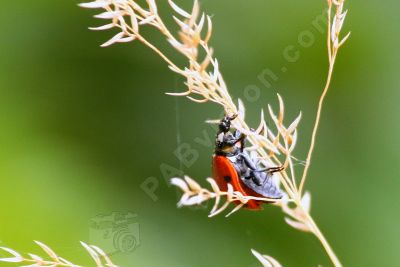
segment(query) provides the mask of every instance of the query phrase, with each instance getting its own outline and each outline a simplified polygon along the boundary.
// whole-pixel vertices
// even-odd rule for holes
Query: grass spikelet
[[[0,262],[16,263],[21,264],[25,266],[54,266],[77,267],[81,267],[57,255],[50,247],[43,243],[38,241],[34,242],[45,252],[47,259],[34,254],[28,253],[26,257],[14,250],[9,248],[4,247],[0,247],[0,251],[1,250],[10,255],[3,257],[5,258],[0,258]],[[97,247],[81,242],[81,244],[92,258],[94,261],[97,267],[109,266],[110,267],[119,267],[116,265],[114,265],[109,257],[104,251]]]

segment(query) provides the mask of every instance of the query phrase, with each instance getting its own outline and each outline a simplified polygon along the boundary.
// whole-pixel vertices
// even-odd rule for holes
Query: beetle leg
[[[261,186],[262,185],[261,180],[258,174],[256,176],[256,173],[252,172],[251,171],[249,175],[244,177],[244,178],[248,180],[249,179],[251,179],[255,185],[256,184],[257,186]]]
[[[260,173],[265,172],[269,173],[268,174],[264,182],[265,183],[273,174],[277,172],[281,172],[285,168],[283,166],[267,168],[259,169],[257,167],[253,160],[246,154],[241,152],[240,156],[241,156],[243,160],[245,165],[251,170],[251,174],[249,178],[252,178],[253,182],[258,185],[261,185],[261,180]]]
[[[282,172],[285,168],[283,165],[281,166],[268,168],[266,171],[270,174],[272,175],[273,174],[277,172]]]
[[[266,172],[272,175],[273,174],[277,172],[280,172],[284,170],[285,169],[284,166],[280,166],[278,167],[274,167],[261,169],[253,170],[255,172]]]
[[[243,133],[238,130],[235,130],[234,132],[234,136],[237,140],[239,143],[239,141],[243,141],[245,140],[247,136]]]
[[[259,169],[256,166],[254,162],[247,154],[243,153],[240,154],[244,161],[247,167],[251,169],[252,171],[257,172],[267,172],[271,174],[275,173],[276,172],[280,172],[284,170],[284,166],[274,167]]]
[[[248,155],[244,153],[240,153],[239,155],[242,159],[244,164],[250,171],[249,175],[244,177],[247,179],[252,179],[252,180],[257,186],[261,186],[262,185],[261,181],[260,172],[257,171],[257,168],[255,164],[252,160]]]
[[[263,184],[265,185],[265,184],[268,180],[272,178],[272,176],[274,173],[283,171],[285,168],[284,166],[281,166],[277,167],[273,167],[266,169],[267,174],[266,179],[265,179]]]
[[[249,156],[249,155],[245,153],[241,153],[240,156],[243,160],[246,166],[250,169],[254,171],[258,169],[257,168],[255,164]]]
[[[243,152],[245,147],[245,143],[247,136],[239,131],[240,130],[236,130],[234,134],[237,139],[237,143],[240,143],[240,148],[241,152]]]

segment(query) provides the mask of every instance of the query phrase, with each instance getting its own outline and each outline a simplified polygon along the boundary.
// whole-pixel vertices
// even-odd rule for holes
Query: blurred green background
[[[187,100],[166,96],[163,92],[185,90],[180,81],[154,53],[139,43],[117,45],[103,50],[99,45],[112,36],[112,32],[89,32],[86,27],[102,24],[91,17],[94,12],[77,8],[78,1],[22,0],[3,2],[0,12],[0,148],[0,211],[0,244],[21,251],[41,253],[32,240],[42,240],[63,256],[78,263],[90,262],[78,241],[82,240],[106,248],[113,246],[114,233],[106,229],[94,231],[90,222],[97,216],[129,211],[137,216],[134,226],[139,228],[138,245],[132,253],[115,253],[114,260],[119,266],[234,266],[251,267],[260,266],[250,252],[250,247],[274,257],[285,266],[331,266],[317,239],[310,235],[298,232],[285,224],[280,210],[271,206],[258,213],[243,210],[227,219],[222,216],[207,218],[210,207],[176,209],[179,192],[168,185],[159,167],[163,164],[171,165],[202,182],[210,175],[210,159],[213,149],[195,142],[195,138],[214,135],[212,128],[203,121],[217,118],[222,110],[211,104],[198,105]],[[352,30],[352,36],[339,55],[331,90],[327,99],[307,188],[313,193],[312,214],[345,266],[400,266],[399,166],[400,154],[399,98],[400,34],[398,11],[400,7],[399,1],[347,1],[349,11],[345,31]],[[271,103],[276,107],[276,93],[280,93],[286,101],[288,120],[303,110],[297,157],[304,160],[318,98],[325,80],[327,65],[325,35],[318,32],[311,22],[325,9],[326,1],[224,0],[201,0],[202,9],[213,16],[215,29],[212,41],[224,75],[233,96],[242,98],[247,106],[249,123],[256,126],[260,109]],[[179,143],[188,143],[199,152],[199,159],[188,169],[173,155]],[[148,177],[159,182],[155,201],[139,187]],[[268,89],[257,76],[268,68],[279,76]],[[174,59],[183,62],[154,31],[149,31],[149,36]],[[291,44],[301,55],[295,63],[289,63],[281,53]],[[315,39],[309,47],[301,47],[297,38],[306,31]],[[163,2],[159,7],[169,24],[173,25],[167,5]],[[249,88],[260,88],[260,98],[255,102],[247,93]],[[190,1],[176,1],[189,8]]]

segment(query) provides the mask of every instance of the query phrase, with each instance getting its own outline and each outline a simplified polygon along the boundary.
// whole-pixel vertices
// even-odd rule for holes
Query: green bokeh
[[[134,252],[114,255],[115,262],[121,266],[234,266],[251,267],[260,265],[250,253],[250,247],[274,257],[285,266],[329,266],[329,262],[317,240],[311,236],[295,231],[283,223],[283,216],[278,209],[270,207],[259,213],[242,211],[227,219],[222,216],[210,219],[206,216],[210,207],[177,209],[178,191],[167,184],[160,171],[160,164],[168,164],[203,182],[210,173],[211,148],[194,142],[196,137],[213,136],[213,129],[203,122],[218,115],[222,111],[210,104],[201,105],[167,96],[163,92],[184,90],[180,82],[151,51],[139,43],[118,45],[105,49],[99,48],[99,44],[111,36],[111,32],[89,32],[86,27],[101,23],[91,18],[93,12],[78,8],[75,1],[4,1],[0,13],[0,126],[0,155],[1,195],[0,245],[26,251],[40,253],[32,241],[41,239],[61,255],[76,262],[88,260],[78,241],[92,242],[89,220],[97,215],[117,211],[129,211],[137,214],[140,227],[140,245]],[[400,266],[399,193],[399,135],[399,81],[400,55],[399,1],[390,0],[383,2],[349,0],[346,30],[352,30],[352,37],[339,55],[332,87],[325,106],[309,181],[307,185],[313,196],[313,215],[345,266]],[[312,25],[313,19],[324,11],[326,1],[218,0],[202,0],[202,8],[213,15],[215,29],[212,43],[233,97],[243,98],[247,106],[249,122],[256,126],[260,109],[271,103],[276,107],[276,92],[285,98],[288,118],[293,118],[300,109],[304,112],[296,156],[304,160],[317,101],[326,76],[327,58],[324,34],[319,33]],[[199,152],[199,160],[189,168],[181,165],[173,153],[178,142],[187,142]],[[139,186],[149,177],[156,177],[159,182],[157,201],[153,201]],[[278,78],[268,89],[257,76],[267,68],[277,73]],[[300,51],[300,59],[295,63],[288,63],[281,53],[290,44]],[[249,84],[261,88],[260,100],[253,102],[246,101],[244,92]],[[311,32],[315,40],[310,47],[300,47],[297,37],[305,31]],[[154,31],[148,33],[173,59],[181,60]],[[168,16],[170,9],[163,3],[160,7],[161,13]],[[282,65],[288,69],[285,73],[280,72]]]

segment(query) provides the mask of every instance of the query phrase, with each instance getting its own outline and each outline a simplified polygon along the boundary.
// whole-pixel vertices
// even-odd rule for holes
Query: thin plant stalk
[[[335,267],[342,267],[342,265],[339,259],[336,255],[334,251],[331,247],[319,228],[309,213],[305,212],[305,214],[307,218],[307,220],[313,230],[313,233],[318,239],[324,248],[330,259]]]
[[[331,21],[332,5],[332,1],[330,0],[328,2],[328,9],[327,14],[328,12],[327,44],[328,50],[329,66],[327,78],[324,88],[319,100],[317,111],[311,138],[310,147],[308,152],[305,166],[299,187],[300,195],[303,191],[304,187],[309,168],[310,168],[312,156],[315,146],[317,133],[319,128],[322,110],[326,96],[330,88],[331,83],[337,54],[341,44],[332,47],[331,30]],[[338,12],[342,12],[341,8]],[[341,1],[342,6],[344,1]],[[347,35],[344,40],[348,38]]]

